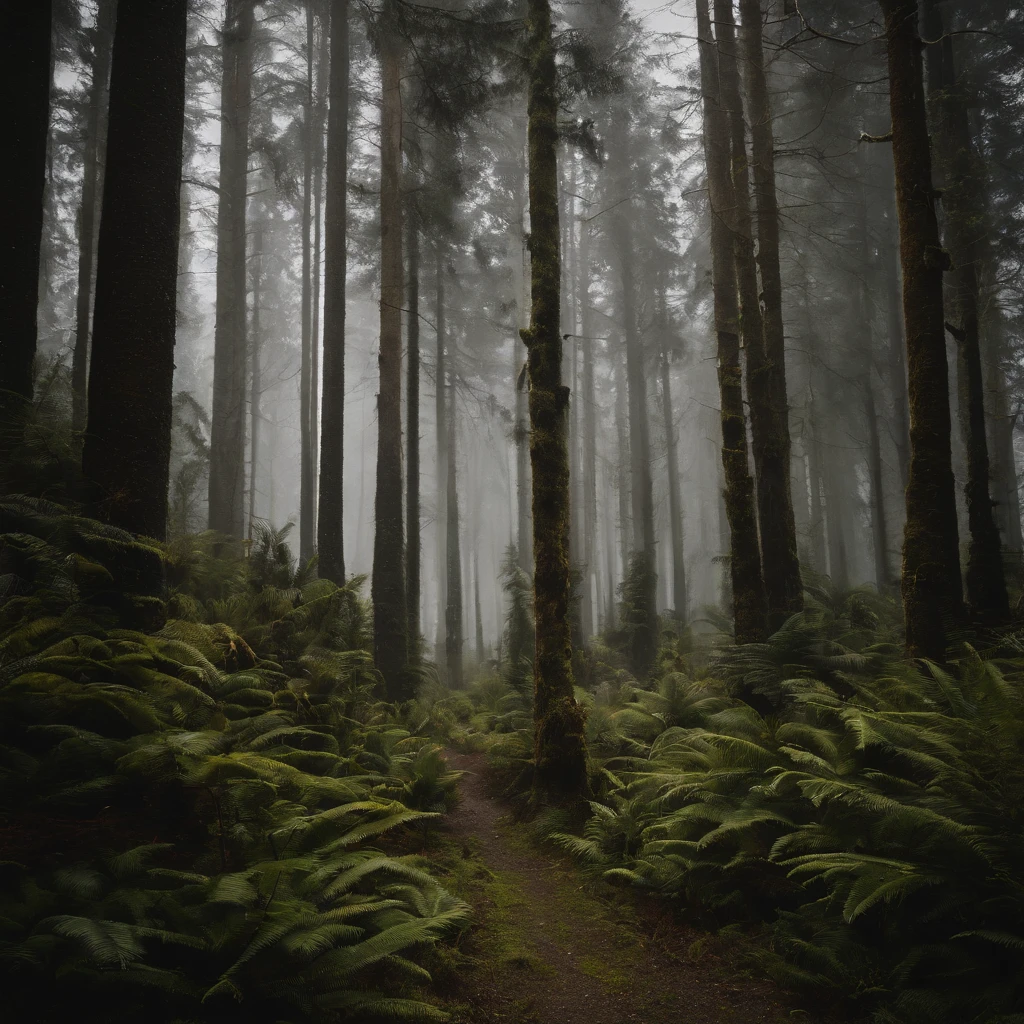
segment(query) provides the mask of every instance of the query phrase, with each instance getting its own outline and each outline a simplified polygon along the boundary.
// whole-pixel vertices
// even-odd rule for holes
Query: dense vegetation
[[[533,836],[524,864],[567,864],[620,906],[657,906],[676,942],[692,928],[741,938],[760,970],[831,1012],[884,1024],[1024,1024],[1024,625],[1021,451],[1024,438],[1023,9],[1009,0],[289,0],[7,0],[0,11],[0,85],[7,111],[0,211],[0,947],[4,1008],[25,1022],[61,1019],[298,1023],[459,1017],[459,973],[532,963],[506,932],[475,945],[504,885],[479,851]],[[506,826],[475,775],[482,756],[518,827]],[[564,917],[558,886],[519,888]]]
[[[392,707],[378,703],[358,579],[342,589],[293,563],[283,534],[264,531],[246,562],[215,535],[185,538],[167,547],[145,542],[48,502],[14,496],[0,506],[3,598],[0,614],[0,731],[3,862],[2,954],[6,1004],[19,1021],[52,1021],[75,1005],[82,1020],[304,1020],[334,1010],[343,1020],[433,1018],[438,1014],[414,995],[429,979],[414,950],[465,923],[469,910],[408,858],[385,856],[371,843],[397,826],[430,822],[451,803],[455,779],[428,738],[397,726]],[[165,572],[170,583],[166,606],[151,593]]]
[[[588,669],[593,686],[577,695],[586,707],[594,798],[587,813],[548,811],[534,829],[607,879],[668,899],[685,917],[713,930],[758,929],[758,966],[787,985],[807,990],[817,1003],[840,1002],[881,1022],[1020,1021],[1023,892],[1016,867],[1024,850],[1020,808],[1024,771],[1024,662],[1017,632],[973,638],[947,666],[902,660],[897,609],[892,600],[867,589],[839,594],[824,582],[806,587],[807,608],[762,644],[738,646],[666,627],[657,671],[643,684],[628,672],[629,638],[620,634],[593,648]],[[511,795],[528,790],[531,748],[529,705],[509,673],[475,682],[467,694],[434,694],[429,705],[436,728],[456,744],[487,750],[497,779]]]

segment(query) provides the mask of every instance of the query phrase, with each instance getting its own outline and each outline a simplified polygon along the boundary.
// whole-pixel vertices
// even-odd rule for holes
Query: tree
[[[790,478],[790,447],[780,257],[780,232],[774,161],[775,143],[771,108],[764,64],[760,0],[741,0],[742,31],[741,43],[752,144],[751,168],[757,232],[757,266],[760,273],[761,337],[748,352],[748,368],[763,569],[770,628],[778,629],[790,615],[802,610],[803,603]],[[742,136],[742,108],[732,111]],[[734,60],[726,59],[725,66],[735,68]],[[749,369],[751,356],[755,356],[753,373]],[[728,33],[728,22],[718,27]]]
[[[221,125],[219,192],[217,227],[216,312],[209,496],[209,528],[240,540],[244,532],[246,359],[246,207],[253,52],[254,0],[227,0],[222,38]]]
[[[955,37],[946,33],[942,11],[936,0],[925,0],[925,31],[936,43],[926,49],[929,90],[928,101],[936,128],[934,154],[942,196],[944,232],[953,265],[948,281],[949,308],[947,329],[957,342],[959,410],[961,430],[966,450],[967,476],[964,486],[970,536],[964,582],[968,607],[975,616],[986,622],[1004,622],[1010,614],[1002,562],[1001,544],[989,490],[990,465],[986,425],[980,330],[979,263],[984,259],[979,228],[985,222],[983,172],[973,143],[967,103],[956,67]]]
[[[325,220],[322,426],[320,460],[318,538],[319,570],[321,576],[341,585],[345,578],[343,531],[343,488],[347,225],[349,66],[348,0],[332,0],[330,7],[330,43],[329,106],[327,134]]]
[[[313,272],[312,247],[315,136],[318,131],[315,121],[314,73],[315,62],[314,53],[315,32],[313,3],[307,2],[305,14],[306,22],[306,41],[305,52],[306,74],[303,93],[303,127],[302,241],[301,351],[300,368],[300,482],[299,557],[304,563],[312,557],[315,537],[316,468],[312,437],[315,408],[313,397],[313,349],[315,341],[312,331]]]
[[[109,122],[103,209],[99,235],[93,347],[89,384],[89,416],[83,456],[83,473],[95,486],[104,518],[125,529],[162,540],[166,531],[175,337],[180,185],[184,123],[187,1],[183,0],[120,0],[112,59]]]
[[[718,91],[718,64],[712,35],[708,0],[696,0],[697,22],[704,123],[704,145],[711,213],[711,237],[715,327],[718,351],[718,374],[721,404],[722,461],[725,478],[725,505],[731,538],[730,567],[735,639],[740,643],[760,641],[765,637],[767,610],[758,539],[753,486],[748,467],[747,434],[743,403],[739,345],[739,312],[733,251],[733,227],[729,220],[736,206],[730,169],[730,144],[728,124]]]
[[[408,659],[407,613],[404,562],[401,396],[403,262],[401,176],[402,150],[401,42],[389,21],[392,9],[386,5],[380,22],[378,39],[381,73],[381,180],[380,203],[381,241],[379,384],[377,404],[378,435],[374,549],[371,593],[374,613],[374,661],[393,697],[407,696],[404,672]]]
[[[907,353],[911,446],[901,586],[906,622],[906,642],[909,655],[944,660],[948,622],[961,619],[963,611],[956,511],[950,442],[951,432],[943,307],[943,273],[949,266],[948,254],[941,247],[935,210],[922,69],[922,45],[918,30],[917,0],[880,0],[885,21],[901,264],[903,279],[903,305]]]
[[[560,333],[560,255],[557,164],[558,120],[557,75],[549,0],[528,0],[527,11],[529,83],[528,88],[528,124],[531,281],[531,321],[521,333],[528,355],[531,468],[533,475],[533,520],[536,651],[534,671],[535,774],[534,789],[536,796],[557,801],[577,800],[589,792],[583,710],[575,701],[569,616],[570,578],[569,558],[569,472],[566,431],[569,391],[561,382],[562,344]]]
[[[98,218],[98,193],[101,183],[101,138],[106,107],[117,0],[100,0],[97,7],[96,25],[90,34],[92,41],[91,77],[83,165],[83,177],[79,223],[79,259],[77,283],[75,344],[73,352],[72,373],[73,404],[72,425],[75,430],[84,430],[86,423],[86,395],[88,383],[88,356],[93,294],[93,277]]]
[[[18,156],[2,161],[5,200],[0,228],[0,245],[5,257],[0,280],[0,458],[6,465],[8,453],[20,444],[16,425],[33,394],[33,369],[37,340],[37,311],[51,77],[51,2],[36,0],[30,3],[6,3],[0,23],[0,56],[5,96],[10,97],[6,128],[9,152]]]
[[[419,393],[420,375],[419,321],[420,263],[419,219],[415,191],[410,189],[406,204],[407,258],[407,293],[408,313],[406,325],[407,368],[406,407],[407,456],[406,479],[406,571],[408,634],[411,658],[418,659],[420,634],[420,578],[421,562]]]

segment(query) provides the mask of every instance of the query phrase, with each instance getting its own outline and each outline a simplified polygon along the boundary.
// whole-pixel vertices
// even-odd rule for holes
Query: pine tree
[[[253,62],[254,0],[227,0],[222,38],[221,133],[217,236],[216,311],[209,495],[209,528],[238,540],[244,535],[246,356],[246,210],[249,133]]]
[[[885,20],[903,288],[903,305],[907,351],[911,446],[901,587],[906,621],[908,654],[944,660],[948,622],[962,618],[963,603],[950,440],[951,429],[941,275],[949,266],[948,254],[941,247],[935,211],[916,0],[880,0]]]
[[[30,3],[5,3],[0,26],[0,65],[5,95],[11,98],[6,129],[10,158],[3,161],[3,192],[6,198],[0,223],[0,249],[5,255],[0,277],[0,461],[5,466],[20,442],[18,425],[33,394],[33,369],[37,339],[37,312],[51,78],[51,6],[50,0],[34,0]]]
[[[570,571],[568,558],[569,502],[569,473],[566,430],[569,391],[561,382],[562,345],[560,334],[560,260],[557,159],[558,119],[557,75],[549,0],[528,0],[527,13],[529,80],[528,121],[531,282],[531,320],[522,335],[528,354],[531,467],[533,475],[533,520],[536,653],[534,672],[535,792],[539,797],[559,801],[579,799],[589,791],[583,711],[575,701],[569,619]]]
[[[343,532],[343,485],[347,229],[349,62],[348,0],[331,0],[329,25],[330,37],[329,106],[327,134],[325,217],[322,432],[320,456],[318,538],[319,569],[320,575],[340,585],[345,579]]]

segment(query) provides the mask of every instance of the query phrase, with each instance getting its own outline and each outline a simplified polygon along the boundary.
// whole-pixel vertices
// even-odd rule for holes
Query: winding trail
[[[447,752],[450,766],[463,771],[460,805],[448,816],[449,834],[466,864],[462,879],[463,895],[473,903],[477,921],[460,947],[452,1014],[458,1024],[774,1024],[784,1021],[821,1020],[802,1010],[769,982],[750,977],[738,964],[736,950],[716,950],[716,941],[673,922],[662,907],[646,907],[612,890],[604,897],[597,888],[586,884],[570,863],[533,846],[507,817],[507,809],[488,792],[483,773],[484,755]]]

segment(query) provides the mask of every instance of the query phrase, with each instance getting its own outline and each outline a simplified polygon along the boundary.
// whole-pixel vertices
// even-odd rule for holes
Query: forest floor
[[[601,882],[588,881],[568,858],[537,846],[513,820],[509,808],[487,790],[484,754],[446,753],[450,766],[463,771],[460,804],[451,812],[430,858],[446,884],[474,907],[474,924],[439,965],[450,998],[446,1006],[457,1024],[731,1024],[772,1024],[796,1020],[824,1022],[827,1018],[799,1005],[793,997],[752,973],[744,959],[750,948],[742,939],[721,938],[680,924],[662,904],[649,903]]]

